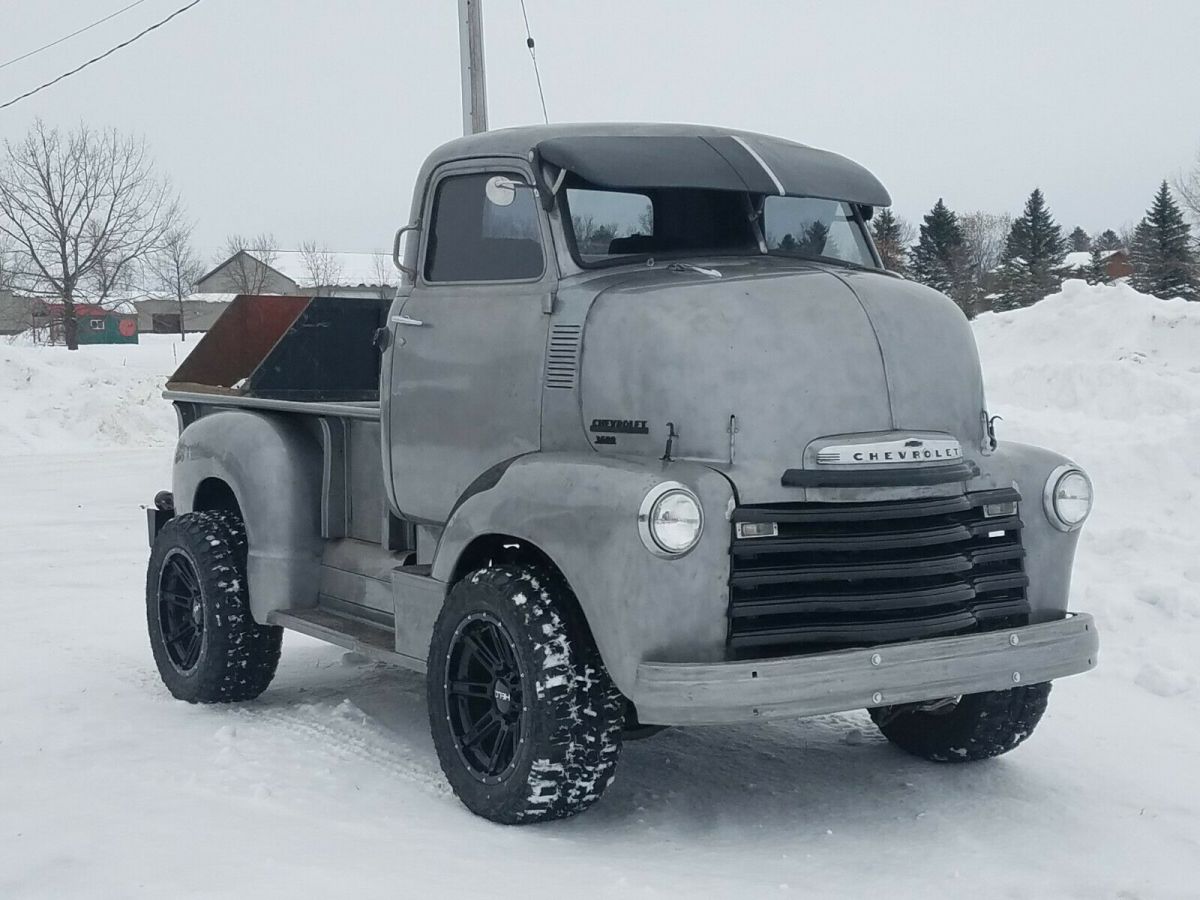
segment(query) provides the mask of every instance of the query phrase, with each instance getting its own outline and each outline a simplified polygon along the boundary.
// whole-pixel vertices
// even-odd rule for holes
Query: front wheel
[[[1051,684],[1044,683],[1005,690],[964,695],[960,698],[930,704],[872,708],[868,712],[875,724],[888,740],[910,754],[937,762],[968,762],[996,757],[1013,749],[1031,735],[1045,711]]]
[[[561,578],[537,568],[508,565],[483,568],[464,577],[452,589],[435,626],[428,659],[427,688],[431,732],[442,769],[459,799],[475,814],[505,825],[566,817],[582,811],[597,801],[611,781],[620,749],[624,700],[613,684]]]
[[[164,525],[154,542],[147,574],[146,605],[148,629],[154,658],[164,684],[176,699],[202,703],[239,701],[256,698],[272,681],[280,655],[282,628],[259,625],[251,618],[247,585],[245,530],[240,518],[229,512],[205,511],[179,515]]]

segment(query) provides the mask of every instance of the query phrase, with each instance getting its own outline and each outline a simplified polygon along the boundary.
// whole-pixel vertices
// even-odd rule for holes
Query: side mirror
[[[416,274],[415,270],[404,265],[401,259],[401,247],[403,235],[409,232],[415,232],[419,230],[420,226],[420,221],[418,220],[399,229],[396,233],[394,239],[392,255],[392,260],[395,268],[414,282],[416,278]]]
[[[510,178],[503,176],[494,176],[487,181],[485,187],[485,195],[488,201],[496,206],[503,207],[509,206],[515,201],[517,186],[521,184]]]
[[[485,186],[485,195],[487,200],[494,205],[501,207],[509,207],[515,200],[518,189],[535,190],[534,186],[526,182],[510,178],[506,176],[494,176],[488,180]]]

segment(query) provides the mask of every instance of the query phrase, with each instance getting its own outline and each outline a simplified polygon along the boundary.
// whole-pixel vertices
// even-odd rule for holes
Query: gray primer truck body
[[[1067,458],[1043,449],[993,439],[974,339],[963,313],[944,295],[909,281],[876,269],[751,254],[650,258],[597,267],[582,264],[558,196],[574,178],[602,188],[714,188],[748,195],[828,198],[852,205],[859,225],[888,194],[866,170],[836,155],[760,135],[691,126],[597,125],[511,129],[456,140],[433,152],[419,175],[402,263],[411,274],[391,305],[382,334],[378,402],[271,399],[176,379],[168,388],[182,422],[172,484],[176,513],[234,506],[246,520],[251,614],[423,672],[434,620],[455,581],[506,545],[558,570],[574,592],[607,670],[644,725],[732,722],[934,700],[1075,674],[1095,665],[1098,639],[1090,616],[1068,611],[1076,531],[1054,520],[1052,493],[1059,473],[1074,468]],[[537,200],[537,228],[513,244],[541,244],[543,269],[515,280],[428,281],[432,208],[446,179],[472,174],[501,176],[500,206],[527,194]],[[704,515],[700,538],[686,553],[667,557],[649,550],[642,518],[647,495],[671,482],[695,494]],[[889,566],[923,566],[917,586],[864,598],[852,590]],[[908,504],[902,535],[874,520],[896,504]],[[843,578],[819,572],[823,552],[859,567]],[[738,525],[767,521],[766,537],[741,538]],[[802,531],[823,515],[838,523],[826,532]],[[835,578],[836,595],[804,590]],[[860,622],[851,606],[860,601],[874,613]]]

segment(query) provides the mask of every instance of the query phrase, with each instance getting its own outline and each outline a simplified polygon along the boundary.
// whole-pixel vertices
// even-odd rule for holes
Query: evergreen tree
[[[1113,251],[1122,249],[1122,244],[1119,236],[1111,229],[1107,229],[1096,237],[1093,244],[1101,251]]]
[[[1092,239],[1082,227],[1076,226],[1069,236],[1068,241],[1070,248],[1073,252],[1087,252],[1092,250]]]
[[[1112,280],[1109,276],[1106,261],[1110,251],[1103,251],[1096,242],[1092,244],[1090,261],[1087,271],[1087,279],[1090,284],[1107,284]]]
[[[1000,289],[993,303],[993,310],[1002,311],[1027,307],[1060,288],[1066,245],[1059,226],[1054,222],[1040,189],[1035,188],[1026,202],[1023,214],[1014,221],[1006,242],[999,279]]]
[[[946,207],[940,197],[930,212],[924,216],[919,231],[919,241],[910,253],[910,274],[914,279],[952,297],[969,315],[968,304],[959,296],[961,292],[964,249],[964,237],[955,213]]]
[[[873,221],[873,240],[886,269],[901,273],[905,272],[905,252],[901,227],[891,209],[886,207],[878,211]]]
[[[1198,280],[1196,260],[1193,252],[1189,228],[1164,179],[1147,214],[1136,228],[1131,250],[1131,260],[1134,270],[1130,283],[1135,289],[1164,299],[1179,296],[1191,300],[1200,300],[1200,284]]]
[[[818,257],[825,255],[836,256],[836,246],[831,246],[829,239],[829,227],[820,221],[816,219],[806,227],[797,242],[796,250],[801,256]]]

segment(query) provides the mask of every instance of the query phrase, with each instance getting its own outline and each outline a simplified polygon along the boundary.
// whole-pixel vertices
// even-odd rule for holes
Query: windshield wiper
[[[676,272],[687,271],[691,271],[713,278],[719,278],[723,277],[721,271],[689,263],[673,262],[667,266],[667,270]]]

